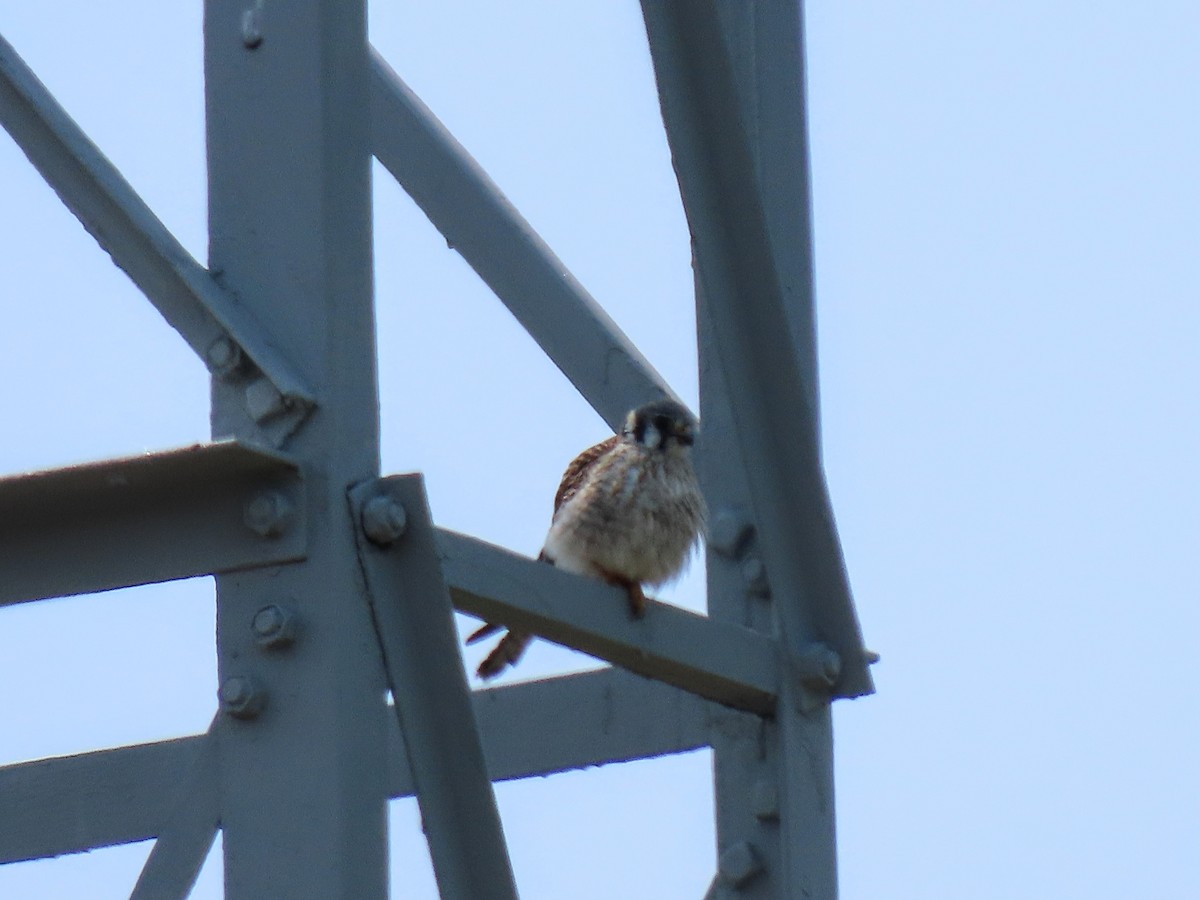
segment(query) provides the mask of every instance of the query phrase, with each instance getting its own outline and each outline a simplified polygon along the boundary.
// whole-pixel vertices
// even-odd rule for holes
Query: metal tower
[[[708,618],[653,602],[644,621],[630,621],[620,592],[434,525],[419,476],[380,478],[370,236],[370,159],[377,156],[604,419],[616,428],[628,408],[672,392],[461,147],[367,43],[364,0],[292,0],[285,14],[260,0],[205,0],[210,252],[207,268],[191,258],[4,41],[0,41],[0,119],[46,180],[212,371],[212,442],[198,447],[0,479],[0,605],[213,573],[216,579],[220,707],[207,734],[0,768],[0,862],[31,859],[156,838],[133,898],[185,897],[220,828],[229,898],[381,898],[387,895],[386,798],[416,794],[442,898],[477,900],[517,896],[490,782],[712,746],[714,755],[719,865],[708,898],[835,898],[836,884],[830,701],[873,690],[826,491],[819,450],[801,10],[795,1],[642,0],[663,114],[694,246],[703,430],[699,467],[710,507]],[[452,617],[454,608],[534,633],[613,663],[607,670],[472,692],[465,677]],[[522,740],[515,722],[542,735],[536,746]]]

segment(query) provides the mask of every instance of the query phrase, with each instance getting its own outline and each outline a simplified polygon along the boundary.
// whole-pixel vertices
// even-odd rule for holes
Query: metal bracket
[[[288,457],[235,441],[225,441],[161,452],[0,478],[0,605],[299,561],[306,556],[305,484],[297,465]]]

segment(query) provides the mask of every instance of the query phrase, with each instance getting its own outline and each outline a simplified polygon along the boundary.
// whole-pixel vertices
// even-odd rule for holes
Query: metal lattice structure
[[[0,768],[0,862],[31,859],[156,838],[132,897],[185,897],[220,828],[228,897],[386,897],[386,798],[416,794],[442,898],[513,898],[517,894],[490,782],[712,746],[714,756],[719,864],[708,897],[834,898],[836,889],[830,701],[872,691],[819,458],[801,12],[795,0],[737,3],[643,0],[662,110],[694,246],[703,427],[699,470],[712,513],[707,618],[653,601],[644,620],[630,621],[621,592],[434,525],[419,476],[380,478],[370,240],[370,159],[377,157],[605,420],[616,428],[629,408],[673,393],[460,146],[367,43],[363,0],[297,0],[266,22],[262,0],[205,0],[210,252],[207,268],[191,258],[4,42],[0,41],[0,119],[47,181],[212,371],[212,444],[0,480],[0,603],[9,604],[198,575],[216,575],[219,709],[207,734]],[[463,673],[453,609],[536,634],[613,663],[606,670],[472,692]]]

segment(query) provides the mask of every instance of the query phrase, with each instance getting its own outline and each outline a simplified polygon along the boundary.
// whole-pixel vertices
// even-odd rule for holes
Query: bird
[[[663,398],[629,410],[619,433],[582,451],[567,466],[555,496],[552,520],[538,560],[576,574],[593,577],[622,588],[627,594],[630,612],[636,619],[645,615],[646,599],[642,585],[657,587],[679,576],[705,530],[706,508],[692,462],[692,449],[699,427],[692,413],[679,402]],[[494,677],[519,660],[533,636],[510,629],[479,665],[476,673],[482,680]],[[470,645],[500,631],[503,626],[487,623],[467,638]]]

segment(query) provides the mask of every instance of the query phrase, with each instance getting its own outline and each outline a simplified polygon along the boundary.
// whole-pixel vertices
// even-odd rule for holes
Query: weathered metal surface
[[[303,559],[306,553],[305,486],[293,459],[235,441],[220,442],[3,478],[0,487],[0,605],[277,564]],[[290,498],[297,512],[288,528],[265,538],[245,525],[246,506],[264,489]]]

